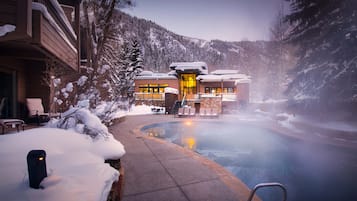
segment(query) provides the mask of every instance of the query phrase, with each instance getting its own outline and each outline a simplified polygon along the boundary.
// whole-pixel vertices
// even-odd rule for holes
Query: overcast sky
[[[256,40],[269,40],[269,29],[276,16],[278,11],[281,6],[281,2],[284,2],[284,6],[285,10],[289,10],[288,5],[284,0],[134,0],[137,6],[127,9],[122,10],[131,15],[150,20],[180,35],[209,40],[218,39],[227,41]]]

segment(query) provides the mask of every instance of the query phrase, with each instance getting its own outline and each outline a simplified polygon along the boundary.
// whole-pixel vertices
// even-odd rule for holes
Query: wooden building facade
[[[1,34],[0,39],[0,98],[7,98],[6,110],[6,114],[2,114],[3,117],[10,118],[16,117],[21,118],[25,117],[26,113],[25,102],[25,98],[42,98],[46,112],[49,108],[49,87],[42,83],[44,71],[46,70],[46,65],[56,65],[65,72],[71,73],[79,71],[80,61],[80,6],[81,0],[60,0],[56,1],[46,0],[9,0],[0,2],[0,27],[4,30]]]

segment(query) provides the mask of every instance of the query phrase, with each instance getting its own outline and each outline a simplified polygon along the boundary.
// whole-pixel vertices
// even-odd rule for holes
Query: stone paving
[[[125,145],[126,153],[121,161],[124,168],[124,184],[123,201],[200,201],[198,200],[214,201],[247,200],[250,192],[246,185],[222,167],[198,154],[174,144],[168,143],[162,140],[151,137],[147,137],[140,134],[140,128],[145,125],[159,122],[174,121],[181,121],[184,119],[174,118],[168,115],[145,115],[141,116],[129,116],[122,122],[116,124],[110,128],[112,134]],[[253,200],[260,200],[256,198]]]

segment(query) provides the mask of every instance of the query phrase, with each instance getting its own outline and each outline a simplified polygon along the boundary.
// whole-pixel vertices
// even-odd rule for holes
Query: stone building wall
[[[223,112],[222,111],[222,100],[220,96],[218,97],[201,97],[200,103],[200,107],[203,108],[215,108],[218,112],[219,113]]]

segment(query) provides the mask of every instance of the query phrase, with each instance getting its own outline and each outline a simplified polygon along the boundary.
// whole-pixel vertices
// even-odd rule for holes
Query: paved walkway
[[[123,201],[200,201],[221,200],[219,201],[247,200],[250,192],[246,185],[239,180],[233,175],[217,164],[203,157],[198,154],[162,140],[141,135],[139,129],[144,125],[160,122],[173,121],[182,121],[183,119],[175,119],[171,116],[155,115],[142,116],[127,116],[125,121],[118,123],[110,128],[112,134],[125,145],[126,153],[122,160],[122,164],[124,168],[124,190]]]

